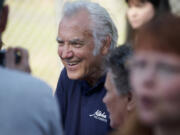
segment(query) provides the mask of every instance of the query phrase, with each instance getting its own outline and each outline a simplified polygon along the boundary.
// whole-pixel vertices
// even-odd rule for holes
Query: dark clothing
[[[109,115],[106,109],[105,105],[102,101],[103,98],[106,92],[105,87],[104,89],[105,76],[102,77],[94,87],[90,87],[86,81],[84,80],[72,80],[68,78],[66,69],[64,69],[61,73],[56,92],[58,99],[58,101],[61,107],[62,118],[62,122],[64,127],[65,133],[65,135],[106,135],[109,130],[110,130],[109,121]]]

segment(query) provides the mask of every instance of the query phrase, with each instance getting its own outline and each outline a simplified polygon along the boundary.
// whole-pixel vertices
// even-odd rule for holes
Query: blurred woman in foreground
[[[136,36],[134,47],[134,55],[129,65],[131,73],[130,77],[133,89],[135,92],[135,96],[137,100],[137,106],[140,120],[145,124],[152,127],[155,135],[180,135],[180,72],[180,18],[172,15],[167,15],[159,18],[146,25],[139,30]]]

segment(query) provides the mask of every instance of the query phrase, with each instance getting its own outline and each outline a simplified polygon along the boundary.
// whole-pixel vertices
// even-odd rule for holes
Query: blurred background
[[[5,47],[14,46],[20,46],[25,48],[29,51],[30,57],[30,63],[32,71],[32,75],[41,79],[45,81],[55,90],[58,79],[60,72],[63,67],[57,54],[57,50],[58,44],[57,46],[56,40],[58,28],[58,24],[61,17],[61,11],[63,6],[66,1],[73,1],[71,0],[6,0],[6,4],[8,4],[10,8],[9,21],[7,28],[3,36],[3,42],[5,43]],[[125,13],[127,8],[124,0],[88,0],[96,2],[100,4],[108,10],[118,28],[119,37],[118,41],[118,45],[123,43],[125,39],[126,31],[126,24]],[[178,0],[169,0],[173,8],[173,12],[179,13],[180,5]]]
[[[57,33],[58,27],[58,23],[61,17],[61,12],[64,2],[72,0],[6,0],[6,4],[8,4],[10,8],[9,21],[8,26],[3,36],[3,42],[5,43],[5,47],[14,46],[20,46],[25,48],[29,51],[30,57],[30,63],[32,71],[32,75],[41,79],[45,81],[55,90],[58,79],[60,72],[63,67],[59,58],[57,54],[57,48],[58,46],[56,42]],[[125,17],[126,6],[124,0],[90,0],[100,4],[108,10],[112,17],[115,23],[118,28],[119,37],[118,44],[124,43],[125,37],[125,30],[126,26]]]

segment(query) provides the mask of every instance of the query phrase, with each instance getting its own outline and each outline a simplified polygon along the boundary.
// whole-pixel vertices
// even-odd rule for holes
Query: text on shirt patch
[[[88,115],[91,117],[95,117],[94,118],[104,122],[107,122],[107,117],[104,111],[103,113],[99,110],[98,110],[93,114]]]

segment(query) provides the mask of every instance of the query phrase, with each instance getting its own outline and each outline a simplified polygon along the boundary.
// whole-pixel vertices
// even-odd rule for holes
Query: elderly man
[[[59,45],[58,49],[58,53],[61,60],[65,67],[62,71],[59,80],[57,87],[56,93],[58,97],[58,100],[61,106],[62,120],[66,135],[105,135],[110,130],[109,121],[109,115],[104,104],[102,100],[106,92],[104,87],[105,77],[105,69],[103,65],[104,57],[108,54],[109,50],[113,48],[116,44],[118,36],[116,27],[115,26],[107,11],[102,7],[96,3],[79,1],[77,2],[66,3],[63,10],[63,16],[61,21],[60,21],[58,34],[57,41]]]
[[[62,135],[62,128],[60,122],[59,110],[58,107],[57,102],[53,95],[50,87],[42,81],[22,72],[12,70],[4,68],[0,66],[0,124],[0,135]],[[3,0],[0,0],[0,35],[2,35],[2,30],[4,32],[7,20],[2,18],[2,16],[7,16],[8,10],[7,6],[3,6]],[[18,70],[25,71],[30,71],[26,69],[26,64],[20,63],[18,65],[14,65],[12,60],[6,59],[6,62],[11,63],[11,67]]]

